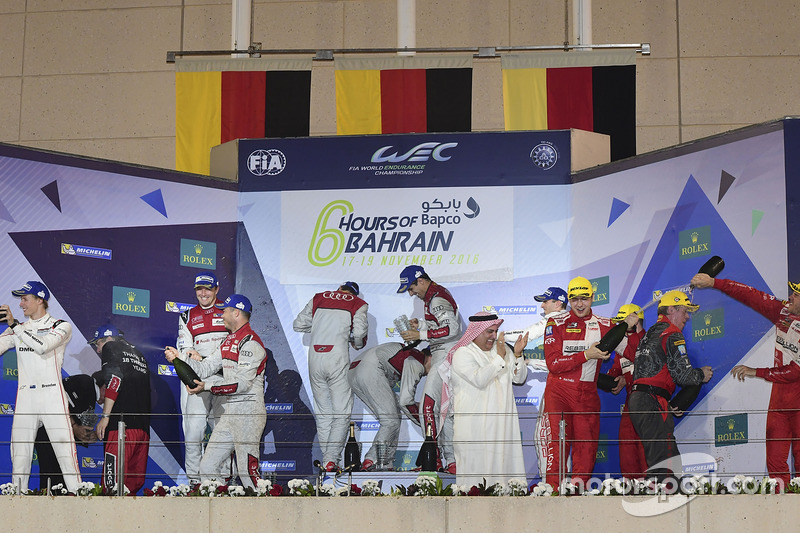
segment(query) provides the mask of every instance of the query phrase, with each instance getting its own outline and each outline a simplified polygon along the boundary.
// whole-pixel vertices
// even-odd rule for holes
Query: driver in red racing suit
[[[691,283],[698,288],[713,287],[758,312],[775,324],[777,331],[773,367],[753,368],[743,365],[737,365],[732,370],[733,376],[741,381],[748,377],[758,377],[772,383],[766,426],[766,451],[767,469],[770,477],[780,479],[787,488],[792,476],[787,460],[791,449],[796,470],[800,464],[800,365],[797,360],[800,349],[800,283],[789,282],[790,292],[788,302],[784,302],[771,295],[741,283],[724,279],[715,279],[705,274],[696,274]]]
[[[540,474],[545,482],[555,488],[559,488],[560,461],[566,461],[572,452],[572,483],[583,482],[584,486],[592,475],[598,446],[600,401],[596,383],[602,361],[609,359],[609,353],[600,351],[596,345],[613,326],[610,319],[594,315],[591,310],[593,291],[592,285],[586,278],[576,277],[569,284],[567,291],[571,310],[567,313],[549,318],[545,331],[544,348],[545,358],[549,372],[540,408],[540,420],[537,427],[537,450],[540,454],[540,464],[546,468]],[[563,416],[566,423],[565,457],[559,457],[559,424]]]

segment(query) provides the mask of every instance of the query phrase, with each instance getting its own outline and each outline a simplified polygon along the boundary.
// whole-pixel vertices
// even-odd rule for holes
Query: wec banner
[[[498,247],[498,237],[513,233],[513,197],[511,188],[490,187],[465,189],[452,187],[445,189],[404,189],[340,190],[333,198],[329,191],[313,191],[283,192],[281,198],[281,284],[302,284],[314,280],[358,279],[365,283],[394,283],[399,270],[410,264],[435,265],[437,274],[444,281],[507,281],[513,278],[513,240]]]

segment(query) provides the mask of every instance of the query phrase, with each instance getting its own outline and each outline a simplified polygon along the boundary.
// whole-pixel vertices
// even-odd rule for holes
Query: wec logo
[[[458,143],[444,143],[428,142],[417,145],[403,155],[398,155],[397,151],[386,156],[387,152],[393,149],[391,145],[382,147],[375,152],[371,158],[371,162],[376,163],[395,163],[407,161],[414,162],[425,162],[431,157],[437,161],[447,161],[452,157],[443,155],[444,150],[457,147]]]

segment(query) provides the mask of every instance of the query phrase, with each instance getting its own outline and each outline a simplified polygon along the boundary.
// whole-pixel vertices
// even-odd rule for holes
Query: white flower
[[[255,491],[258,496],[268,496],[272,485],[271,481],[264,479],[258,479],[256,483]]]
[[[581,494],[584,496],[596,496],[601,494],[601,491],[598,489],[593,489],[590,491],[585,491]]]
[[[609,478],[605,478],[602,483],[602,488],[598,491],[604,495],[619,495],[624,493],[625,487],[623,481],[619,479]]]
[[[544,482],[539,482],[533,489],[531,492],[531,496],[548,496],[552,495],[553,491],[553,487],[549,484]]]
[[[288,486],[290,490],[289,493],[291,495],[299,494],[300,492],[309,490],[311,485],[309,481],[305,479],[293,479],[288,482]]]
[[[508,494],[512,496],[522,496],[526,495],[528,490],[527,481],[515,478],[509,480],[508,485]]]
[[[438,478],[434,476],[424,475],[419,475],[414,483],[417,487],[422,488],[435,487],[437,483]]]
[[[334,484],[328,483],[324,483],[320,488],[320,494],[322,495],[326,495],[330,496],[334,494],[335,488]]]
[[[375,480],[366,480],[362,486],[362,496],[376,496],[381,494],[381,486],[379,482]]]
[[[244,496],[245,492],[244,487],[240,486],[229,486],[228,489],[228,495],[232,497],[240,496]]]
[[[336,489],[334,493],[334,496],[348,496],[349,494],[349,487],[342,487],[337,489]]]
[[[17,493],[17,487],[12,483],[6,483],[1,485],[0,486],[0,493],[2,493],[2,495],[16,495]]]

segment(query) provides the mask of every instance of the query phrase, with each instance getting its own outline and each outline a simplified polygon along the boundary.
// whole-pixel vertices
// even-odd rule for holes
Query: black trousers
[[[674,433],[674,419],[672,413],[665,409],[659,402],[659,398],[652,393],[640,391],[632,391],[629,400],[629,406],[631,422],[640,438],[644,449],[649,476],[655,476],[660,483],[676,474],[679,478],[682,471],[682,464]]]

